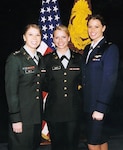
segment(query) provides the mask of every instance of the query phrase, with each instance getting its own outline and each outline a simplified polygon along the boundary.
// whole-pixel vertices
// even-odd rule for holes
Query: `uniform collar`
[[[34,53],[33,54],[25,44],[23,47],[27,53],[31,56],[32,60],[33,59],[35,55],[36,59],[38,56],[37,55],[37,51]]]
[[[94,44],[93,40],[90,46],[91,47],[94,49],[98,44],[104,37],[104,36]]]
[[[70,59],[71,53],[70,54],[70,49],[68,49],[64,55],[69,59]],[[59,58],[61,58],[63,56],[60,52],[56,50],[56,52]]]

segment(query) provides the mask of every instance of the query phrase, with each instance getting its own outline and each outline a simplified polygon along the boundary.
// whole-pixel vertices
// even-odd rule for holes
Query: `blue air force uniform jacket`
[[[84,103],[84,111],[92,113],[94,111],[98,111],[104,113],[108,110],[108,106],[110,103],[114,88],[117,80],[118,66],[119,58],[119,54],[118,47],[114,44],[109,43],[104,39],[103,38],[93,50],[92,53],[91,53],[87,64],[84,62],[86,62],[86,58],[89,50],[90,45],[87,45],[84,51],[83,57],[84,57],[83,76],[83,83]]]
[[[71,57],[68,64],[67,68],[65,69],[62,64],[55,50],[54,52],[53,52],[49,54],[44,57],[46,65],[46,68],[45,89],[47,89],[48,93],[46,100],[44,115],[44,119],[47,121],[60,122],[69,121],[73,121],[78,119],[80,115],[80,112],[82,108],[81,103],[82,100],[80,96],[79,89],[80,86],[82,81],[81,80],[81,74],[82,56],[79,54],[71,51]]]
[[[11,123],[16,122],[22,121],[25,124],[39,124],[41,123],[42,111],[42,104],[41,87],[42,81],[44,74],[45,71],[44,71],[42,63],[40,62],[38,67],[28,53],[22,48],[21,47],[20,51],[13,53],[9,56],[6,63],[5,72],[5,79],[6,93],[8,104],[10,119]]]

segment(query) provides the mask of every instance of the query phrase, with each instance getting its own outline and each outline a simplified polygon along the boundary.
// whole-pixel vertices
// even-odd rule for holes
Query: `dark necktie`
[[[33,59],[34,60],[37,65],[38,65],[39,60],[35,55]]]
[[[61,58],[61,63],[63,64],[64,68],[66,68],[68,64],[69,60],[64,54]]]
[[[34,60],[37,65],[38,65],[42,56],[40,52],[37,52],[37,56],[34,56],[33,60]]]
[[[69,61],[69,59],[64,55],[61,57],[61,62],[64,58],[65,59]]]

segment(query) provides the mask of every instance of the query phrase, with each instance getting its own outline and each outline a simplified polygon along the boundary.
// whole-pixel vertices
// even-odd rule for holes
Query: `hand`
[[[96,111],[95,110],[92,114],[92,118],[96,120],[103,120],[104,114],[100,112]]]
[[[16,123],[12,123],[13,132],[18,133],[22,133],[22,122],[18,122]]]

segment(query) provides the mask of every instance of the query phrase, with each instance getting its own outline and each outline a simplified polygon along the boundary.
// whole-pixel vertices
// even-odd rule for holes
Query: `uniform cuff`
[[[9,114],[11,124],[12,123],[21,122],[22,121],[21,118],[20,113],[16,113],[12,114]]]
[[[102,113],[106,113],[108,108],[108,105],[100,102],[97,102],[96,109],[96,111],[98,111]]]

